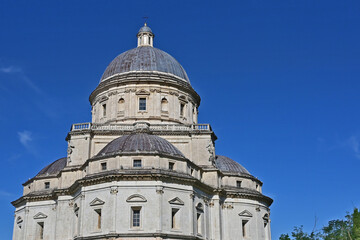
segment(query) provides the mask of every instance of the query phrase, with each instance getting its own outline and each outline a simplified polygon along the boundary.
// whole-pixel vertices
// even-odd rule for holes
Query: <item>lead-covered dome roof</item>
[[[219,155],[216,155],[215,160],[215,166],[221,171],[225,173],[229,173],[244,174],[251,175],[242,165],[231,159],[227,157]]]
[[[60,173],[60,171],[64,169],[66,165],[67,161],[67,158],[65,157],[57,160],[48,165],[39,172],[36,176],[37,177],[54,176],[55,176]]]
[[[155,48],[151,46],[141,46],[136,48],[129,50],[117,56],[108,66],[102,76],[101,82],[110,77],[114,75],[127,72],[146,71],[154,71],[166,73],[174,75],[180,78],[185,82],[190,83],[187,75],[184,69],[177,60],[167,53],[159,49]]]
[[[177,157],[181,157],[184,158],[184,156],[176,147],[166,140],[158,136],[146,133],[133,133],[135,134],[125,135],[115,139],[106,145],[97,155],[99,157],[120,154],[144,153],[147,154],[162,154],[169,155]]]

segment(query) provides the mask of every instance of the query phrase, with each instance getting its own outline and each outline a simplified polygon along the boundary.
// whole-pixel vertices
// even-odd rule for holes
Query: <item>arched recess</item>
[[[124,98],[121,97],[118,101],[118,113],[120,114],[124,114],[125,108],[125,102]]]
[[[168,99],[167,101],[166,97],[163,97],[161,101],[161,110],[163,113],[167,113],[168,111]]]
[[[147,199],[143,196],[139,194],[134,194],[130,196],[129,196],[126,201],[129,202],[147,202]]]

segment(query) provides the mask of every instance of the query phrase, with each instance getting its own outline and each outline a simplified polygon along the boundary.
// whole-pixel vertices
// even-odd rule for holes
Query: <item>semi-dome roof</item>
[[[125,135],[115,139],[106,145],[96,156],[104,156],[116,154],[127,153],[142,153],[165,154],[180,157],[184,157],[184,155],[174,146],[171,143],[164,139],[155,135],[150,134],[146,133],[133,133],[135,134]]]
[[[159,49],[149,46],[142,46],[127,51],[117,56],[108,66],[102,76],[101,82],[105,79],[116,74],[128,72],[139,71],[154,71],[167,73],[172,74],[180,78],[186,82],[190,83],[187,75],[184,69],[177,60],[167,53]]]
[[[234,173],[246,174],[251,175],[244,167],[235,161],[227,157],[219,155],[216,155],[215,160],[215,164],[218,169],[223,172]]]
[[[55,175],[56,176],[59,172],[65,168],[67,162],[67,158],[65,157],[63,158],[61,158],[53,162],[41,170],[36,176],[37,177],[42,177]]]

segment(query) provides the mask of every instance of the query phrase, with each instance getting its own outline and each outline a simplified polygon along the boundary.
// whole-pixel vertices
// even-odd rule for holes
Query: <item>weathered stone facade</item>
[[[262,182],[253,176],[239,164],[228,158],[216,155],[214,142],[217,138],[209,124],[197,124],[200,97],[191,86],[184,69],[168,54],[152,47],[154,35],[146,25],[138,32],[138,48],[119,55],[109,66],[97,88],[90,94],[90,102],[92,106],[92,123],[74,124],[66,139],[68,143],[68,156],[54,162],[45,168],[36,176],[24,183],[24,195],[12,203],[16,207],[15,214],[13,240],[35,240],[40,239],[53,240],[76,239],[196,239],[229,240],[237,239],[270,240],[270,206],[273,200],[262,194]]]

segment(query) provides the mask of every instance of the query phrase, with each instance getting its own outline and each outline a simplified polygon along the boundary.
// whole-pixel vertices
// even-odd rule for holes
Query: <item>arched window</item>
[[[125,109],[125,100],[122,98],[120,98],[118,102],[118,111],[119,113],[123,113]]]
[[[162,97],[161,104],[161,111],[164,112],[168,112],[168,100],[164,97],[163,99]]]
[[[196,213],[197,229],[197,234],[202,235],[203,235],[203,216],[204,212],[203,205],[200,203],[198,203],[196,207]]]
[[[74,207],[74,218],[75,216],[74,225],[74,236],[78,236],[79,230],[79,208],[77,204],[75,204]]]
[[[17,225],[21,230],[22,227],[23,219],[19,216],[16,221]]]

